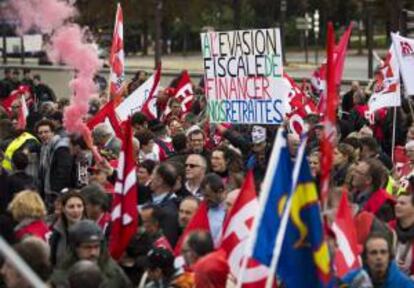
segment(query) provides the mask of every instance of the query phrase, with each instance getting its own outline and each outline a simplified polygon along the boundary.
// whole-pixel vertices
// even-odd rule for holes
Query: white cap
[[[251,133],[252,139],[253,144],[258,144],[263,142],[266,141],[266,128],[263,128],[265,127],[254,125]]]

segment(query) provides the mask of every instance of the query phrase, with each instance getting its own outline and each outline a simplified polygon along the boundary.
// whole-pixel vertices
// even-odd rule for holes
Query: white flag
[[[405,87],[406,95],[414,95],[414,39],[406,38],[391,32],[393,43],[399,64],[402,78]]]
[[[400,91],[400,87],[399,68],[398,61],[396,55],[395,46],[392,44],[386,56],[386,57],[375,76],[375,82],[373,94],[371,96],[368,103],[369,109],[372,112],[385,107],[392,107],[401,106]]]
[[[159,88],[159,73],[154,73],[151,77],[147,79],[144,83],[135,90],[126,98],[125,98],[115,110],[117,115],[121,122],[127,120],[129,116],[130,116],[136,112],[141,111],[145,102],[149,98],[150,94],[157,95]]]

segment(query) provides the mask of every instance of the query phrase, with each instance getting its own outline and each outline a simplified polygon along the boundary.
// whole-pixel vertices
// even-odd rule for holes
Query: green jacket
[[[98,265],[100,268],[104,276],[104,283],[103,287],[120,288],[128,288],[133,286],[131,282],[122,269],[108,254],[105,243],[103,245],[103,249],[101,249],[101,256],[98,261]],[[51,277],[51,282],[57,287],[68,287],[68,281],[67,277],[71,267],[79,260],[71,248],[67,253],[66,257],[64,261],[53,273]]]

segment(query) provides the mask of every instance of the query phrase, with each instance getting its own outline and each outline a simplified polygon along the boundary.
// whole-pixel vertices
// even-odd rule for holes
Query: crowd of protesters
[[[139,226],[120,261],[114,261],[108,253],[111,225],[111,201],[113,197],[117,163],[122,144],[108,124],[102,123],[94,127],[92,134],[94,143],[105,160],[97,164],[82,135],[67,133],[63,126],[63,110],[69,102],[42,82],[39,75],[32,76],[30,69],[23,70],[21,78],[19,69],[4,69],[4,78],[0,83],[0,96],[3,104],[14,92],[25,96],[29,110],[25,128],[19,126],[20,99],[16,98],[11,104],[0,107],[0,145],[1,159],[0,182],[0,233],[41,279],[53,287],[229,287],[235,284],[223,251],[218,250],[224,221],[239,193],[248,168],[253,167],[256,190],[259,195],[278,126],[209,124],[202,84],[193,87],[195,94],[191,111],[183,113],[180,103],[170,97],[176,81],[157,95],[157,107],[160,116],[169,105],[172,113],[162,119],[150,120],[142,112],[136,112],[131,119],[134,132],[134,140],[138,198]],[[414,123],[412,103],[404,98],[402,106],[397,108],[395,134],[393,138],[393,109],[379,109],[374,115],[368,115],[367,103],[372,87],[362,87],[355,81],[349,91],[340,96],[331,182],[328,204],[322,211],[326,223],[326,235],[331,239],[332,256],[335,250],[335,238],[329,227],[335,216],[342,191],[346,191],[354,216],[354,221],[363,264],[362,268],[337,279],[339,287],[414,287],[414,205]],[[319,114],[310,114],[304,120],[309,126],[307,150],[308,159],[315,181],[318,186],[321,169],[319,143],[323,128]],[[176,257],[173,251],[193,215],[202,204],[206,205],[210,231],[193,231],[182,240],[181,257]],[[6,257],[1,262],[0,287],[32,287]],[[95,80],[102,95],[91,100],[88,118],[92,118],[107,101],[105,79],[97,76]],[[141,85],[148,76],[140,70],[129,83],[127,90],[131,92]],[[288,144],[293,159],[299,143],[299,136],[291,132],[288,136]],[[392,162],[393,147],[407,156],[399,162],[397,152]]]

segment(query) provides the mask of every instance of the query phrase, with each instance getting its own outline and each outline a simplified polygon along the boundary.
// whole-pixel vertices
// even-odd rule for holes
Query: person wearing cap
[[[111,258],[107,249],[101,229],[93,220],[81,220],[69,228],[68,239],[69,246],[64,258],[62,264],[57,267],[51,277],[51,282],[56,286],[64,285],[68,286],[68,275],[74,265],[81,260],[87,260],[98,264],[104,278],[105,287],[133,287],[130,281],[118,264]]]

